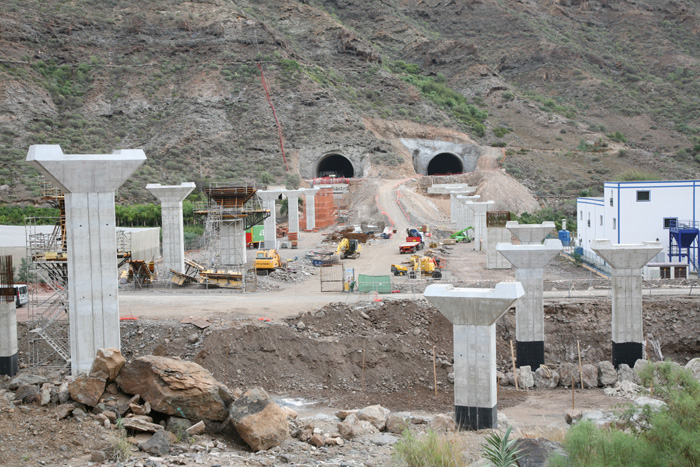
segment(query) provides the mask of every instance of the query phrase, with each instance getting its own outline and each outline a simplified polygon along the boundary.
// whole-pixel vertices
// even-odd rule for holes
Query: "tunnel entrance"
[[[464,172],[464,167],[461,159],[453,154],[449,153],[440,153],[433,157],[428,164],[427,175],[436,175],[459,174]]]
[[[317,167],[316,174],[317,177],[324,177],[333,176],[341,178],[354,178],[354,169],[352,164],[349,159],[339,154],[328,154],[319,160]]]

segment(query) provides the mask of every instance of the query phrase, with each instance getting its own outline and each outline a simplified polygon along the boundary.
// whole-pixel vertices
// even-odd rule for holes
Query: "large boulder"
[[[106,380],[103,378],[90,376],[86,374],[82,374],[75,378],[68,386],[71,398],[75,401],[79,402],[90,407],[95,407],[98,403],[105,390],[106,384]]]
[[[578,366],[572,363],[566,363],[562,364],[559,369],[560,379],[560,385],[567,387],[580,382],[580,374],[578,370]]]
[[[633,369],[630,368],[628,364],[621,363],[618,367],[618,379],[620,383],[625,382],[631,382],[636,384],[638,383],[638,379]]]
[[[520,457],[517,464],[521,467],[540,467],[549,465],[549,458],[554,454],[562,456],[566,456],[566,452],[561,444],[544,438],[519,438],[516,443],[516,447],[520,452]]]
[[[535,382],[533,373],[530,366],[526,365],[521,367],[517,369],[518,377],[518,383],[520,389],[533,389]]]
[[[38,385],[48,382],[47,378],[43,377],[43,376],[26,373],[21,373],[13,378],[8,384],[7,387],[9,390],[13,391],[17,390],[20,386]]]
[[[245,393],[229,406],[229,417],[232,424],[242,439],[255,451],[265,450],[280,445],[289,435],[289,427],[285,411],[269,397],[267,393],[261,388],[253,388]]]
[[[600,385],[605,386],[611,386],[615,385],[618,381],[618,376],[613,364],[609,361],[602,361],[598,363],[599,377],[599,381]]]
[[[581,372],[583,373],[583,387],[592,388],[598,387],[598,381],[599,377],[598,372],[598,366],[591,364],[583,364],[581,368]]]
[[[693,375],[696,379],[700,381],[700,358],[693,358],[685,365],[685,369],[689,370]]]
[[[558,372],[554,370],[550,369],[546,367],[540,366],[534,373],[534,386],[539,389],[553,389],[557,387],[559,383],[560,377]]]
[[[357,414],[357,418],[362,421],[366,421],[369,422],[379,430],[381,431],[385,429],[386,423],[386,417],[389,415],[390,411],[380,405],[371,405],[373,406],[368,406],[360,410]]]
[[[193,420],[211,419],[221,421],[228,417],[228,405],[232,402],[232,398],[224,385],[216,381],[209,372],[196,363],[158,356],[143,356],[135,359],[124,367],[115,381],[123,391],[129,394],[140,394],[142,399],[150,404],[152,410]]]
[[[103,348],[98,350],[89,374],[90,376],[103,378],[109,382],[114,381],[122,368],[125,366],[126,362],[119,349],[113,348]]]

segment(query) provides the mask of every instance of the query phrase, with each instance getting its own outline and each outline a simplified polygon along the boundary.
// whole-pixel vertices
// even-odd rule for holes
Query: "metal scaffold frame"
[[[209,269],[200,270],[200,282],[207,286],[217,286],[243,290],[249,290],[249,286],[256,287],[254,276],[248,269],[245,259],[235,263],[227,260],[222,254],[223,245],[222,232],[222,227],[239,224],[241,235],[234,235],[227,238],[226,248],[235,251],[245,251],[246,247],[245,238],[245,230],[260,223],[270,215],[269,211],[262,208],[262,203],[255,195],[256,189],[253,183],[212,182],[205,192],[208,201],[197,203],[194,207],[194,215],[204,216],[204,223],[203,248],[205,252]]]
[[[31,368],[64,368],[70,365],[70,334],[68,320],[67,266],[65,220],[65,207],[62,193],[54,188],[45,185],[42,190],[42,197],[60,210],[60,217],[35,217],[25,218],[25,227],[28,268],[27,282],[32,284],[28,306],[29,313],[27,346],[28,364]],[[54,228],[51,234],[42,233],[38,227],[53,224]]]

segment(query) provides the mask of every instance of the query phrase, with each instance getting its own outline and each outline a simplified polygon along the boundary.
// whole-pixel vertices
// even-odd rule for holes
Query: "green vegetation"
[[[629,169],[618,176],[617,179],[619,181],[647,181],[660,180],[661,176],[657,174],[647,172],[635,169]]]
[[[513,130],[507,127],[497,127],[493,129],[494,136],[498,137],[496,138],[501,138],[512,131]]]
[[[517,448],[516,443],[517,439],[509,439],[512,428],[510,425],[502,436],[499,432],[492,433],[486,440],[487,444],[484,448],[484,458],[490,461],[496,467],[517,467],[520,457],[520,452]]]
[[[30,205],[26,206],[12,205],[0,205],[0,225],[24,225],[25,221],[25,217],[42,217],[55,219],[60,214],[58,209],[46,207],[38,207]],[[47,223],[52,223],[51,221],[47,221]]]
[[[647,364],[640,376],[644,385],[649,386],[653,380],[654,395],[665,402],[666,406],[656,410],[646,406],[642,409],[629,409],[621,415],[618,424],[609,428],[598,428],[591,422],[580,422],[569,430],[564,443],[569,459],[559,457],[551,464],[559,467],[584,465],[589,466],[695,466],[700,464],[700,384],[689,371],[668,362]]]
[[[575,204],[572,209],[558,208],[547,207],[531,213],[524,213],[519,216],[513,213],[511,215],[512,220],[518,221],[521,224],[539,224],[545,221],[551,221],[555,223],[556,230],[561,230],[562,225],[561,220],[565,218],[567,219],[567,229],[571,231],[576,231],[576,219]]]
[[[561,103],[559,98],[555,99],[545,97],[533,91],[525,91],[524,96],[537,102],[540,104],[540,110],[547,112],[553,112],[564,116],[567,118],[572,119],[576,117],[577,113],[574,108]]]
[[[445,436],[440,437],[434,430],[428,430],[425,434],[418,436],[408,429],[403,432],[402,437],[394,446],[394,451],[392,456],[397,465],[409,467],[461,467],[465,464],[457,460],[453,449],[452,444]]]
[[[469,104],[464,96],[449,87],[444,76],[439,74],[435,77],[420,75],[420,66],[399,60],[391,63],[389,67],[392,72],[398,74],[400,79],[417,87],[423,96],[431,101],[440,108],[448,112],[461,123],[468,127],[477,135],[483,137],[485,133],[485,127],[483,123],[488,117],[488,113],[473,104]]]
[[[625,136],[621,133],[618,130],[617,132],[608,134],[607,137],[612,140],[616,142],[624,143],[627,141]]]

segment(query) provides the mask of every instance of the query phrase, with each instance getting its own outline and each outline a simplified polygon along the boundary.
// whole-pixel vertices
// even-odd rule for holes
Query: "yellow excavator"
[[[434,258],[426,256],[412,255],[407,263],[411,266],[401,263],[403,264],[391,264],[391,271],[395,276],[406,275],[410,272],[412,272],[426,276],[430,276],[435,279],[439,279],[442,277],[442,273],[438,267]]]
[[[254,262],[254,266],[257,271],[267,271],[268,273],[276,269],[281,268],[285,268],[285,265],[281,259],[280,255],[276,249],[271,249],[267,250],[258,250]]]
[[[354,259],[360,256],[361,245],[358,239],[353,239],[343,238],[339,244],[336,251],[336,255],[341,259],[345,259],[347,258]]]

